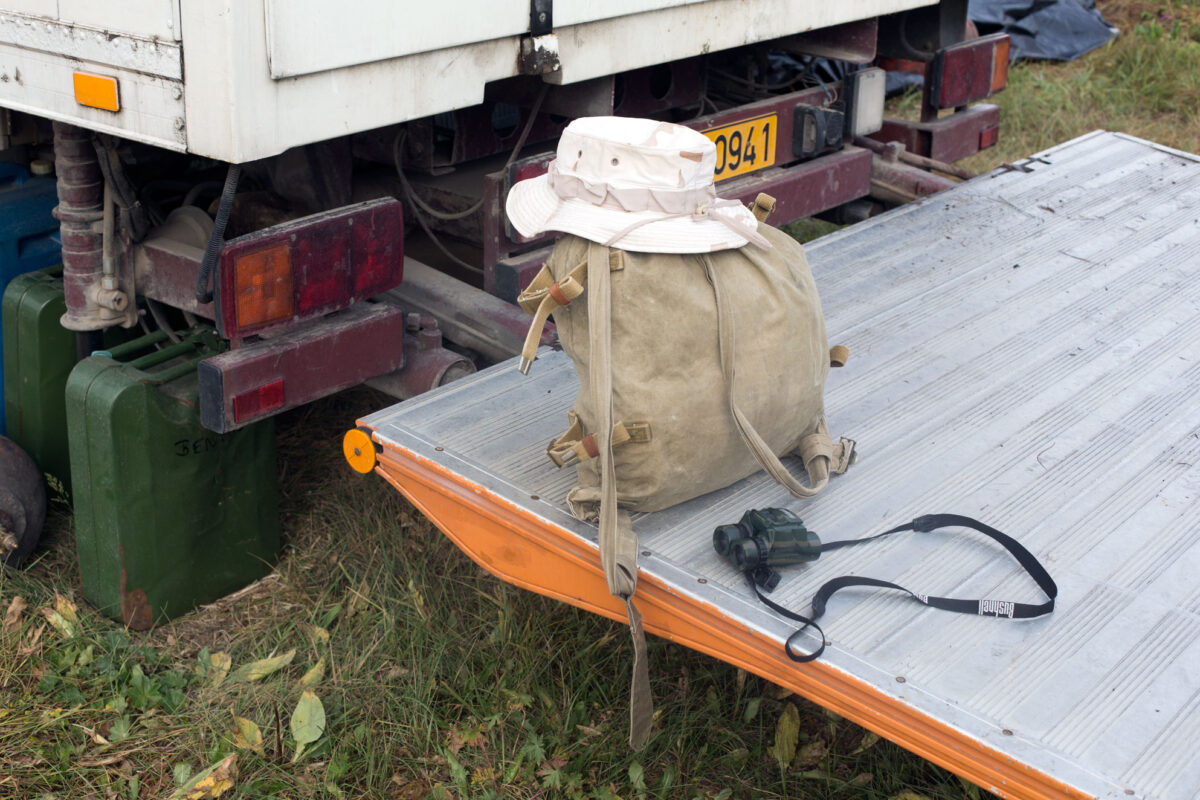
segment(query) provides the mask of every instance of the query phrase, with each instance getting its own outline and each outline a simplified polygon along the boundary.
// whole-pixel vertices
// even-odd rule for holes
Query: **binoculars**
[[[735,568],[748,574],[755,583],[770,592],[779,584],[780,576],[775,567],[814,561],[820,557],[821,544],[817,535],[806,528],[801,520],[789,510],[780,508],[748,510],[737,524],[717,526],[713,535],[713,545],[717,553],[729,559]]]

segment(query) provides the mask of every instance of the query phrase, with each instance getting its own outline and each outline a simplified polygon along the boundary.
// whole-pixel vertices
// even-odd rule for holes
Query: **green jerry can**
[[[1,302],[4,365],[4,401],[8,437],[30,455],[42,471],[50,476],[52,487],[68,493],[71,485],[65,395],[66,381],[77,360],[76,334],[61,327],[59,320],[66,311],[60,267],[17,275],[8,285]]]
[[[226,434],[213,433],[200,425],[196,364],[218,351],[219,341],[211,329],[192,329],[173,344],[159,331],[81,360],[68,379],[66,392],[77,549],[85,598],[106,614],[140,630],[223,596],[268,573],[279,552],[274,422],[271,418]]]
[[[29,454],[47,478],[52,492],[70,495],[71,485],[65,390],[68,377],[78,360],[76,334],[61,327],[60,319],[66,310],[61,265],[15,276],[6,288],[0,301],[0,329],[5,367],[3,374],[3,395],[8,437]],[[110,348],[134,338],[134,331],[113,327],[103,333],[104,346]]]

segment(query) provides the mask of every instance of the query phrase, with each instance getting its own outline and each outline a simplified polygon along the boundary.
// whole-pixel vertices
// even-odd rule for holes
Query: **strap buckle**
[[[858,455],[856,448],[857,444],[855,440],[844,437],[841,437],[837,448],[837,453],[838,457],[836,463],[831,465],[831,470],[836,474],[841,474],[846,472],[849,467],[857,463]]]

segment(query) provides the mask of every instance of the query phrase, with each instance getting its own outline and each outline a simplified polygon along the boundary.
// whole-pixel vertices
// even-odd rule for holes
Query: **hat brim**
[[[606,243],[622,231],[643,220],[649,220],[610,244],[614,247],[636,252],[683,254],[709,252],[738,248],[747,244],[747,240],[719,221],[712,218],[670,217],[655,211],[631,212],[598,206],[575,198],[561,199],[549,184],[549,175],[522,180],[510,189],[506,203],[507,216],[521,236],[532,237],[551,231],[570,233],[595,242]],[[720,213],[732,213],[744,218],[751,226],[756,224],[753,214],[743,206],[738,209],[721,209]]]

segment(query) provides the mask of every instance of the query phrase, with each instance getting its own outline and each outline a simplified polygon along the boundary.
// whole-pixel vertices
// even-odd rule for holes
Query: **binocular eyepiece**
[[[821,551],[820,540],[814,532],[808,530],[797,516],[789,510],[780,507],[746,511],[739,523],[716,527],[713,536],[713,545],[717,553],[729,559],[735,568],[750,575],[757,584],[771,592],[777,585],[781,577],[774,567],[816,561]]]

